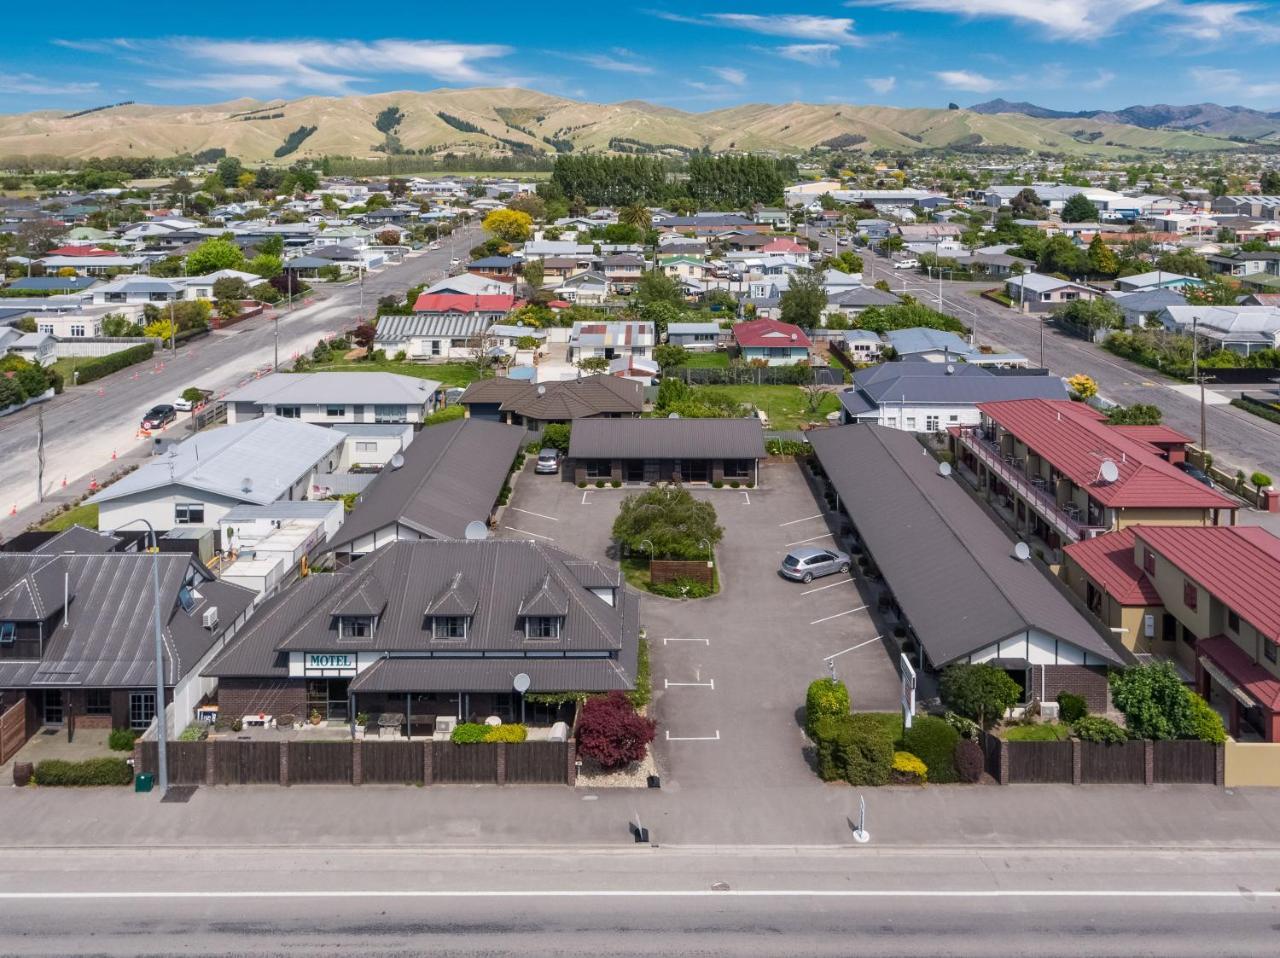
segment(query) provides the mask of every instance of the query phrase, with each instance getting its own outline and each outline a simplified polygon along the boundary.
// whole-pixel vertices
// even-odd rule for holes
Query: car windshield
[[[800,560],[796,555],[788,554],[783,561],[784,566],[791,568],[797,567],[800,563]]]
[[[553,461],[556,457],[556,452],[549,450],[545,450],[539,453],[539,459],[543,461]]]

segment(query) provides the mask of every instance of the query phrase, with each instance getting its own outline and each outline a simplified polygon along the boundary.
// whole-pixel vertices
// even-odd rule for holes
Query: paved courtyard
[[[807,762],[801,725],[805,689],[810,680],[827,674],[826,657],[835,655],[837,676],[847,683],[856,710],[897,710],[900,682],[875,612],[875,590],[855,577],[837,574],[806,584],[787,581],[776,573],[782,556],[795,544],[832,545],[834,522],[811,492],[799,466],[789,460],[762,464],[760,489],[696,489],[693,494],[714,503],[725,535],[718,552],[721,592],[712,598],[683,601],[644,595],[641,619],[649,638],[659,735],[656,752],[665,787],[716,785],[774,787],[810,783],[819,788]],[[610,529],[622,497],[638,489],[580,489],[558,477],[523,475],[501,525],[502,536],[535,538],[589,558],[610,559]]]

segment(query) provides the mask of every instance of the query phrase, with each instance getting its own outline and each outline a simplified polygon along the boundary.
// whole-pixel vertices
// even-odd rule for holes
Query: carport
[[[574,424],[563,475],[577,483],[595,480],[629,483],[679,482],[684,483],[739,483],[753,488],[759,481],[759,462],[765,455],[762,427],[757,419],[668,419],[582,420]]]

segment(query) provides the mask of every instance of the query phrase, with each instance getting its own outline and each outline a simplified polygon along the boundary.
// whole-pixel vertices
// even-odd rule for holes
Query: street
[[[154,359],[81,387],[72,387],[43,405],[46,464],[43,483],[46,495],[99,469],[101,482],[111,470],[113,458],[126,456],[144,441],[135,437],[142,414],[155,403],[172,402],[186,387],[195,386],[222,392],[258,370],[269,369],[275,356],[276,324],[269,313],[198,339],[176,351],[157,350]],[[285,364],[298,352],[310,350],[321,336],[355,326],[360,316],[361,284],[355,281],[316,288],[309,305],[298,305],[292,312],[282,303],[273,314],[279,317],[279,357]],[[36,502],[36,407],[0,419],[0,507],[5,513]],[[439,250],[410,255],[403,262],[366,274],[363,285],[364,316],[373,316],[379,296],[402,295],[411,286],[435,281],[446,274],[452,253],[448,237]],[[471,226],[454,233],[452,248],[462,255],[483,236],[479,226]],[[20,531],[29,519],[0,523],[5,537]],[[178,434],[178,423],[167,430]]]

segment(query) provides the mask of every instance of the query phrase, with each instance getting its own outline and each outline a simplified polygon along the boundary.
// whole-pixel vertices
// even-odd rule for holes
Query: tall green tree
[[[1114,252],[1103,242],[1100,232],[1094,236],[1088,247],[1088,259],[1090,270],[1094,275],[1106,277],[1114,276],[1119,271],[1119,262]]]
[[[789,285],[780,298],[781,314],[782,320],[810,330],[820,325],[822,315],[827,305],[827,295],[823,286],[821,274],[811,269],[799,269],[791,274]]]
[[[201,243],[187,258],[187,272],[191,275],[203,275],[225,269],[241,269],[244,264],[244,255],[239,246],[227,239],[219,238],[211,238]]]
[[[1066,223],[1097,222],[1098,218],[1098,208],[1081,193],[1077,193],[1068,199],[1065,204],[1061,215],[1062,221]]]

